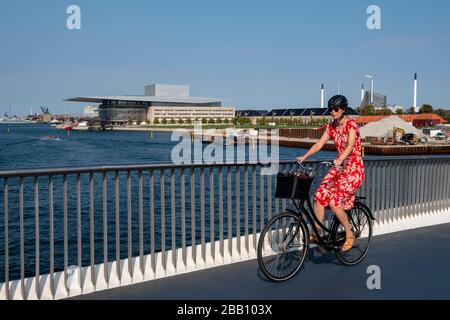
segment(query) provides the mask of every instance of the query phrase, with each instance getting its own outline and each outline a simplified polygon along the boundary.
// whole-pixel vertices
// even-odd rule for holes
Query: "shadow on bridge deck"
[[[321,255],[317,250],[311,250],[302,270],[290,281],[282,283],[275,283],[267,281],[260,272],[256,260],[229,265],[152,281],[145,283],[100,292],[78,297],[77,299],[164,299],[189,300],[193,299],[208,300],[222,299],[226,300],[253,299],[265,300],[292,299],[450,299],[450,278],[448,274],[450,262],[450,224],[442,225],[375,237],[369,254],[365,261],[355,267],[345,267],[338,262],[334,254]],[[372,265],[378,265],[381,269],[381,290],[369,290],[366,285],[368,277],[367,268]]]

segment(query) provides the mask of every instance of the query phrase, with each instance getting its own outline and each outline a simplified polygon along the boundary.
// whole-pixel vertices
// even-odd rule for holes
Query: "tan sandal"
[[[341,251],[345,252],[350,251],[353,247],[354,241],[356,240],[355,236],[351,236],[353,237],[347,237],[343,246],[342,245]]]

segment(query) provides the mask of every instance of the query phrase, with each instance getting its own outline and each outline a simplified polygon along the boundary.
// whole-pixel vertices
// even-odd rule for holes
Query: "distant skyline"
[[[450,0],[423,1],[389,0],[369,1],[361,0],[283,1],[239,0],[149,0],[118,1],[96,0],[43,0],[39,1],[1,0],[0,5],[0,113],[8,112],[9,102],[13,113],[21,115],[40,111],[40,106],[48,107],[51,113],[81,114],[84,104],[62,102],[66,98],[91,95],[144,95],[144,85],[157,83],[190,85],[192,96],[222,98],[224,106],[234,106],[240,109],[262,109],[320,107],[320,85],[325,84],[325,101],[337,92],[339,82],[341,94],[348,96],[351,107],[359,107],[362,83],[370,90],[369,74],[374,76],[375,92],[388,95],[388,103],[410,107],[413,103],[413,75],[419,73],[418,106],[427,103],[450,110],[450,62],[448,58],[450,50]],[[368,5],[377,4],[381,9],[382,30],[369,30],[366,25]],[[66,8],[73,3],[81,8],[81,30],[68,30]]]

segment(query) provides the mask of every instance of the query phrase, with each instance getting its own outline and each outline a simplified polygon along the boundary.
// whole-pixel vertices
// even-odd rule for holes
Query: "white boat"
[[[57,136],[45,136],[40,138],[42,139],[40,140],[51,141],[61,141],[62,139],[61,137]]]
[[[60,121],[56,119],[54,119],[50,121],[49,124],[53,126],[56,126],[63,123],[63,122]]]
[[[25,124],[29,122],[20,119],[16,117],[10,118],[12,117],[7,117],[3,118],[0,118],[0,124]]]
[[[9,105],[9,111],[8,113],[4,113],[4,116],[0,118],[0,124],[24,124],[28,123],[22,118],[19,118],[19,117],[15,115],[13,116],[9,116],[12,114],[11,111],[11,105]]]

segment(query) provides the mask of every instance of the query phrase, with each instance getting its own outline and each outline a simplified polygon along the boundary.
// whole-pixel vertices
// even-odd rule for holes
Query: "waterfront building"
[[[428,114],[404,115],[404,119],[409,122],[412,122],[414,126],[419,128],[426,127],[433,127],[442,124],[447,123],[447,121],[438,115],[437,114],[430,113]]]
[[[403,112],[407,111],[405,107],[400,105],[396,105],[390,106],[389,105],[386,107],[394,113],[397,113],[398,110],[401,110]]]
[[[251,122],[253,125],[257,125],[258,123],[258,119],[260,119],[264,118],[268,115],[269,111],[265,110],[237,110],[236,113],[236,117],[245,118],[250,118]]]
[[[169,121],[173,120],[177,121],[181,120],[186,121],[190,121],[207,119],[208,120],[212,119],[216,121],[231,120],[235,117],[235,108],[231,107],[217,107],[211,106],[207,107],[197,106],[173,107],[155,106],[149,108],[148,118],[151,123],[154,123],[157,118],[159,123],[164,120]]]
[[[260,117],[267,116],[269,112],[270,111],[264,110],[236,110],[236,116],[239,117],[250,117],[248,118],[255,117]]]
[[[150,123],[165,121],[190,121],[207,119],[222,120],[232,120],[235,116],[235,111],[234,107],[222,107],[222,100],[214,98],[194,97],[190,97],[190,87],[186,85],[172,85],[154,84],[145,87],[144,96],[85,96],[67,99],[68,102],[76,102],[99,103],[98,110],[100,120],[105,123],[121,125],[129,122],[146,121]]]
[[[397,114],[397,111],[400,110],[404,113],[405,112],[405,108],[402,106],[398,106],[396,105],[392,106],[388,105],[384,107],[374,107],[374,110],[377,111],[388,110],[392,112],[393,114]]]
[[[99,116],[98,107],[99,106],[85,106],[83,116],[87,118],[95,118]]]
[[[265,115],[258,115],[254,117],[258,119],[256,121],[264,119],[267,123],[288,123],[290,122],[301,125],[311,125],[324,124],[328,123],[332,121],[331,113],[329,112],[328,108],[305,108],[291,109],[275,109],[271,111]],[[354,119],[358,117],[359,115],[354,109],[350,108],[348,109],[347,116]]]
[[[52,121],[53,117],[52,114],[48,113],[44,113],[46,114],[43,114],[42,118],[42,122],[44,123],[48,123]]]
[[[362,109],[368,106],[369,105],[371,105],[375,107],[375,109],[381,109],[386,107],[387,105],[387,96],[374,92],[373,95],[373,101],[371,101],[371,93],[370,91],[366,91],[364,95],[363,99],[361,102],[360,108]]]

